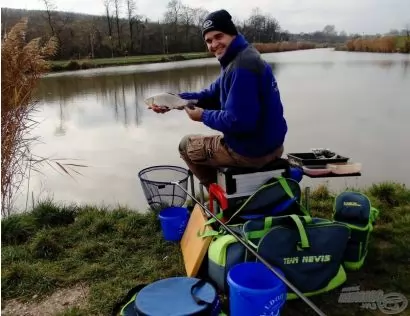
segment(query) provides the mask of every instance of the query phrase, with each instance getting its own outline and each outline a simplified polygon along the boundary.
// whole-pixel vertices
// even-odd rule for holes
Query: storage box
[[[228,167],[218,168],[217,173],[217,184],[223,188],[228,195],[235,195],[252,194],[262,185],[272,178],[282,176],[288,176],[290,170],[290,166],[287,160],[283,159],[279,159],[264,167],[259,169],[236,167]]]
[[[225,191],[229,209],[233,207],[235,208],[239,207],[266,182],[275,177],[285,176],[285,177],[289,175],[290,165],[285,159],[280,159],[263,168],[256,170],[248,168],[239,168],[233,167],[219,168],[217,171],[217,184]]]
[[[306,152],[304,153],[291,153],[287,154],[288,160],[291,165],[293,165],[301,167],[305,166],[324,165],[332,163],[343,163],[348,161],[350,159],[347,157],[345,157],[338,154],[333,158],[317,158],[313,152]]]

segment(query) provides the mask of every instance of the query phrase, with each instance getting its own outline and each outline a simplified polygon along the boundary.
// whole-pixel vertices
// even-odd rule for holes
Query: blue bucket
[[[168,207],[160,211],[159,215],[163,236],[165,240],[175,242],[180,241],[183,235],[187,225],[189,217],[189,212],[187,208],[183,207]]]
[[[247,262],[236,265],[228,271],[227,281],[229,285],[230,315],[235,316],[242,316],[265,315],[280,316],[280,311],[286,300],[286,285],[271,271],[261,263],[257,262]],[[282,276],[283,274],[282,270],[275,268]]]

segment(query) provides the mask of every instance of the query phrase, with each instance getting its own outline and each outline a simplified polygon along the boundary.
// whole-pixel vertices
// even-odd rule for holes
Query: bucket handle
[[[204,305],[204,304],[209,306],[213,303],[210,303],[206,301],[203,300],[194,294],[194,289],[196,288],[200,288],[206,284],[207,283],[205,280],[201,279],[200,280],[193,284],[191,288],[191,295],[195,302],[199,305]]]

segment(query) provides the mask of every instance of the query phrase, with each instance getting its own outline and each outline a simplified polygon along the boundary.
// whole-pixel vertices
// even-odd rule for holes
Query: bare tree
[[[194,25],[199,29],[201,29],[202,24],[209,13],[210,12],[201,7],[197,8],[192,9],[192,16]]]
[[[93,58],[95,57],[95,49],[96,39],[96,35],[98,32],[98,30],[96,18],[92,18],[94,19],[88,24],[90,48],[90,57]]]
[[[8,9],[6,8],[2,8],[1,11],[1,28],[3,32],[4,33],[1,36],[3,41],[6,38],[7,32],[8,13]]]
[[[337,34],[336,29],[334,25],[326,25],[323,30],[324,33],[329,36],[333,36]]]
[[[56,6],[51,0],[43,0],[46,10],[47,18],[49,26],[51,30],[52,36],[56,36],[54,18],[53,20],[52,11],[55,11],[57,7]]]
[[[106,16],[108,27],[108,34],[110,42],[111,48],[111,56],[113,59],[114,55],[113,49],[112,30],[112,23],[110,10],[111,8],[112,0],[104,0],[104,4]]]
[[[121,4],[120,0],[113,0],[115,13],[116,23],[117,31],[118,49],[121,50],[121,35],[119,19],[120,12],[121,8]]]
[[[180,17],[183,6],[180,0],[170,0],[170,1],[167,6],[167,10],[165,13],[165,20],[164,18],[165,23],[170,24],[171,27],[172,25],[173,33],[173,38],[174,44],[177,40],[178,30],[178,24],[180,20]]]
[[[129,51],[131,55],[133,51],[133,37],[133,27],[135,22],[138,21],[138,17],[135,14],[136,9],[136,5],[135,0],[126,0],[127,14],[129,30],[130,39],[129,44]]]
[[[61,37],[61,33],[63,32],[66,27],[66,25],[72,22],[72,15],[66,15],[60,16],[60,14],[57,10],[57,6],[55,4],[52,0],[43,0],[46,10],[46,18],[51,31],[51,36],[56,37],[58,46],[56,56],[60,55],[63,49],[63,42]]]
[[[181,22],[184,26],[185,32],[185,38],[187,44],[189,40],[189,33],[191,26],[194,22],[194,18],[193,9],[187,6],[182,6],[180,15],[181,17]]]

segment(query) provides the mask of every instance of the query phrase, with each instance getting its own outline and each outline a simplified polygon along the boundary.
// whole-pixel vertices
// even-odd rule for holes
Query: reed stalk
[[[32,167],[33,163],[44,161],[40,158],[31,159],[31,145],[38,139],[30,134],[37,123],[32,116],[37,111],[37,102],[33,97],[37,85],[42,75],[49,70],[47,59],[55,54],[57,47],[57,40],[53,36],[44,42],[41,38],[36,38],[27,43],[25,38],[27,27],[27,19],[21,19],[5,36],[2,40],[1,57],[1,181],[1,200],[2,204],[1,211],[2,216],[9,216],[14,205],[16,195],[26,177],[27,170]]]

